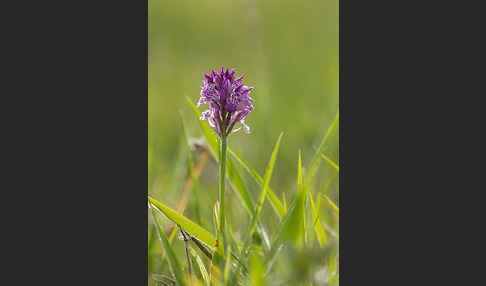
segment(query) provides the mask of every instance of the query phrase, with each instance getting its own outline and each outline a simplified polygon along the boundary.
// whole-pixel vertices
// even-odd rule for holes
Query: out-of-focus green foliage
[[[275,188],[293,184],[297,166],[295,155],[296,150],[302,149],[304,166],[308,163],[334,117],[339,103],[338,95],[339,47],[338,0],[321,1],[269,0],[263,1],[241,0],[232,1],[214,0],[203,1],[181,0],[149,0],[149,21],[148,25],[149,49],[148,61],[149,67],[149,112],[149,143],[152,149],[152,180],[161,173],[167,174],[165,180],[170,180],[178,149],[182,140],[181,127],[178,110],[183,109],[188,121],[189,133],[199,137],[194,117],[187,111],[186,96],[197,102],[202,81],[201,73],[224,65],[237,70],[237,74],[246,73],[245,84],[256,88],[251,94],[255,101],[255,108],[246,120],[253,134],[236,133],[229,138],[229,146],[262,175],[272,150],[271,146],[280,132],[284,132],[286,144],[282,148],[279,161],[288,167],[279,169],[274,184]],[[333,134],[325,153],[332,161],[337,162],[337,134]],[[328,174],[331,170],[322,170]]]

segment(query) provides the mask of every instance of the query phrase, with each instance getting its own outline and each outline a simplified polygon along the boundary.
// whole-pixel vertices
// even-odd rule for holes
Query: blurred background
[[[285,196],[288,204],[297,192],[297,171],[298,149],[302,150],[303,164],[306,168],[336,114],[339,102],[339,49],[338,0],[305,1],[269,0],[262,1],[248,0],[225,1],[221,0],[194,1],[190,0],[149,0],[148,106],[149,146],[149,194],[176,209],[181,198],[188,172],[187,153],[182,122],[182,117],[190,137],[202,137],[196,116],[186,102],[186,97],[197,104],[202,80],[201,72],[209,73],[211,69],[220,69],[221,65],[236,69],[236,75],[246,74],[244,84],[256,88],[250,95],[255,99],[254,108],[245,121],[251,128],[251,134],[247,135],[241,131],[229,136],[229,146],[263,176],[269,158],[280,132],[284,132],[280,149],[270,185],[281,200]],[[214,233],[212,222],[212,207],[217,198],[217,165],[210,155],[202,169],[198,185],[201,206],[208,208],[201,210],[199,221],[204,227]],[[338,203],[338,180],[329,181],[336,173],[328,164],[321,163],[315,188],[319,190],[329,184],[328,195]],[[149,224],[149,273],[163,272],[165,267],[160,258],[160,246],[150,243],[153,233]],[[228,203],[232,205],[234,229],[247,224],[248,216],[236,200],[231,198]],[[334,162],[339,163],[338,146],[338,134],[337,129],[330,138],[324,153]],[[277,228],[278,221],[267,203],[262,212],[269,220],[264,223],[270,233]],[[258,198],[261,189],[241,170],[244,181],[254,198]],[[194,199],[190,195],[183,215],[195,220]],[[197,149],[193,153],[195,164],[203,157],[203,151]],[[168,228],[172,225],[166,218],[164,227]],[[202,111],[207,110],[207,104],[198,108]],[[182,247],[183,243],[175,243],[175,247]]]

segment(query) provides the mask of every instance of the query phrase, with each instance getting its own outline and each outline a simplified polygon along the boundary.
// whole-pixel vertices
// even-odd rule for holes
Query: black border
[[[9,224],[2,231],[9,240],[2,243],[8,249],[1,254],[9,266],[4,276],[11,284],[32,285],[38,284],[59,285],[73,284],[86,285],[147,285],[147,222],[148,62],[148,1],[88,1],[68,3],[10,3],[19,6],[4,9],[12,18],[2,41],[8,49],[5,53],[7,60],[1,65],[8,71],[2,85],[7,90],[1,93],[10,101],[2,104],[9,113],[2,113],[9,128],[2,131],[3,150],[7,151],[2,160],[7,171],[2,178],[2,210],[11,207],[5,216]]]

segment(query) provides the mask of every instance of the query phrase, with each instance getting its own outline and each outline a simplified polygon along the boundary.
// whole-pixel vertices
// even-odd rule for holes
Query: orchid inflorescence
[[[209,75],[204,73],[202,74],[205,78],[201,87],[200,98],[197,107],[204,103],[209,103],[209,109],[203,112],[199,120],[208,120],[209,124],[219,136],[225,136],[242,128],[232,129],[238,121],[244,129],[245,133],[249,134],[250,130],[249,126],[245,124],[245,118],[254,108],[251,103],[254,101],[248,94],[255,88],[243,85],[242,81],[245,75],[241,76],[235,80],[235,70],[233,69],[230,71],[222,66],[221,71],[217,72],[213,70]]]

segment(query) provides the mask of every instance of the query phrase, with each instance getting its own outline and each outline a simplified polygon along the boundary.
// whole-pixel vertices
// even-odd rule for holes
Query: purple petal
[[[212,77],[211,76],[206,74],[207,73],[202,73],[202,76],[205,77],[207,82],[209,83],[213,81]]]

